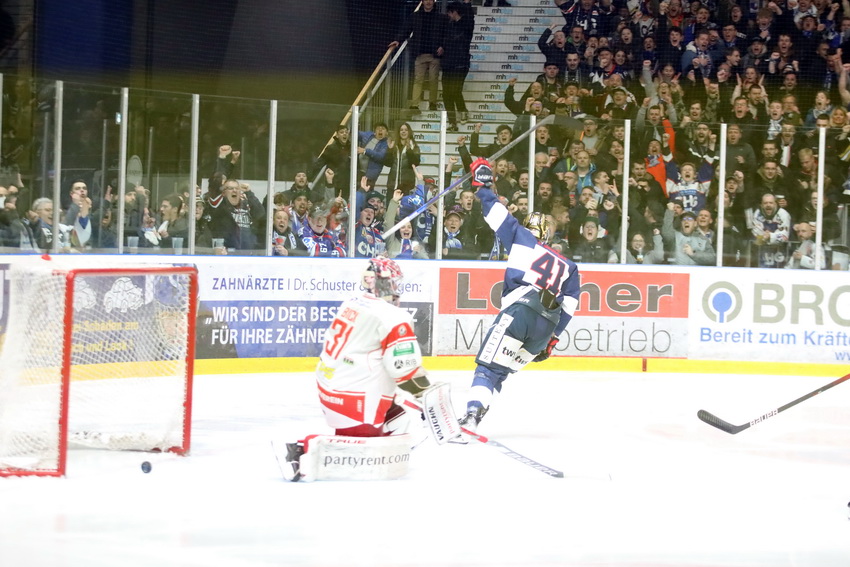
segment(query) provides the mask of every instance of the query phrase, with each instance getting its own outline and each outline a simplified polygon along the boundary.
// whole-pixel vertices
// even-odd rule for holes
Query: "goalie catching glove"
[[[420,398],[423,392],[431,386],[427,372],[424,368],[420,366],[411,378],[398,384],[397,387],[411,394],[417,398]]]
[[[559,338],[557,335],[553,335],[550,339],[547,345],[541,352],[537,354],[533,360],[535,362],[540,362],[544,361],[549,358],[554,348],[559,342]]]

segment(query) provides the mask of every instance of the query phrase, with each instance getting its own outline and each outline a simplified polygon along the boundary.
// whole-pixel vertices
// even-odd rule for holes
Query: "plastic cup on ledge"
[[[173,251],[175,255],[183,255],[183,245],[184,239],[181,237],[172,237],[172,243]]]
[[[139,249],[138,245],[139,245],[139,236],[127,236],[127,243],[130,254],[138,254]]]

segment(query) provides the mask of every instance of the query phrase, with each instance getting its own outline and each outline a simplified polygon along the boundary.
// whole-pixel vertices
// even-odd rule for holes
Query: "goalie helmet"
[[[367,269],[363,276],[363,284],[366,289],[376,296],[384,299],[391,303],[396,303],[401,293],[401,285],[403,281],[403,275],[401,270],[395,261],[386,257],[378,257],[370,259]]]
[[[532,232],[538,240],[545,243],[549,243],[552,238],[552,225],[546,215],[540,212],[532,212],[525,218],[524,226]]]

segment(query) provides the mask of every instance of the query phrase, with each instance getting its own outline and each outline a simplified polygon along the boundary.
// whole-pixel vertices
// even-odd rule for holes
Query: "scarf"
[[[502,248],[500,240],[497,234],[495,237],[493,246],[489,254],[489,260],[494,260],[498,261],[503,259]]]
[[[462,249],[462,245],[461,241],[457,238],[459,231],[455,232],[451,232],[446,229],[446,234],[445,247],[451,249]]]

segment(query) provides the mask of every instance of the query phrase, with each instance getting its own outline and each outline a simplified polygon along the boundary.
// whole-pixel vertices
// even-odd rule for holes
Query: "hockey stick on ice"
[[[499,442],[460,426],[458,426],[463,433],[479,442],[493,447],[497,449],[505,455],[519,462],[555,478],[564,478],[564,473],[555,469],[549,467],[512,450],[503,444]],[[400,399],[404,405],[412,409],[425,413],[422,403],[417,399],[401,398],[396,397],[397,401]],[[452,429],[454,427],[445,423],[441,424],[448,429]]]
[[[470,431],[465,428],[461,428],[466,434],[480,442],[491,446],[497,449],[505,455],[519,462],[555,478],[564,478],[564,472],[551,468],[512,450],[503,444],[487,437]]]
[[[740,425],[733,425],[709,412],[704,410],[699,410],[697,414],[698,418],[708,424],[730,434],[736,434],[750,427],[768,419],[814,396],[850,379],[850,373],[836,380],[784,405],[770,411],[758,417],[747,423]]]

